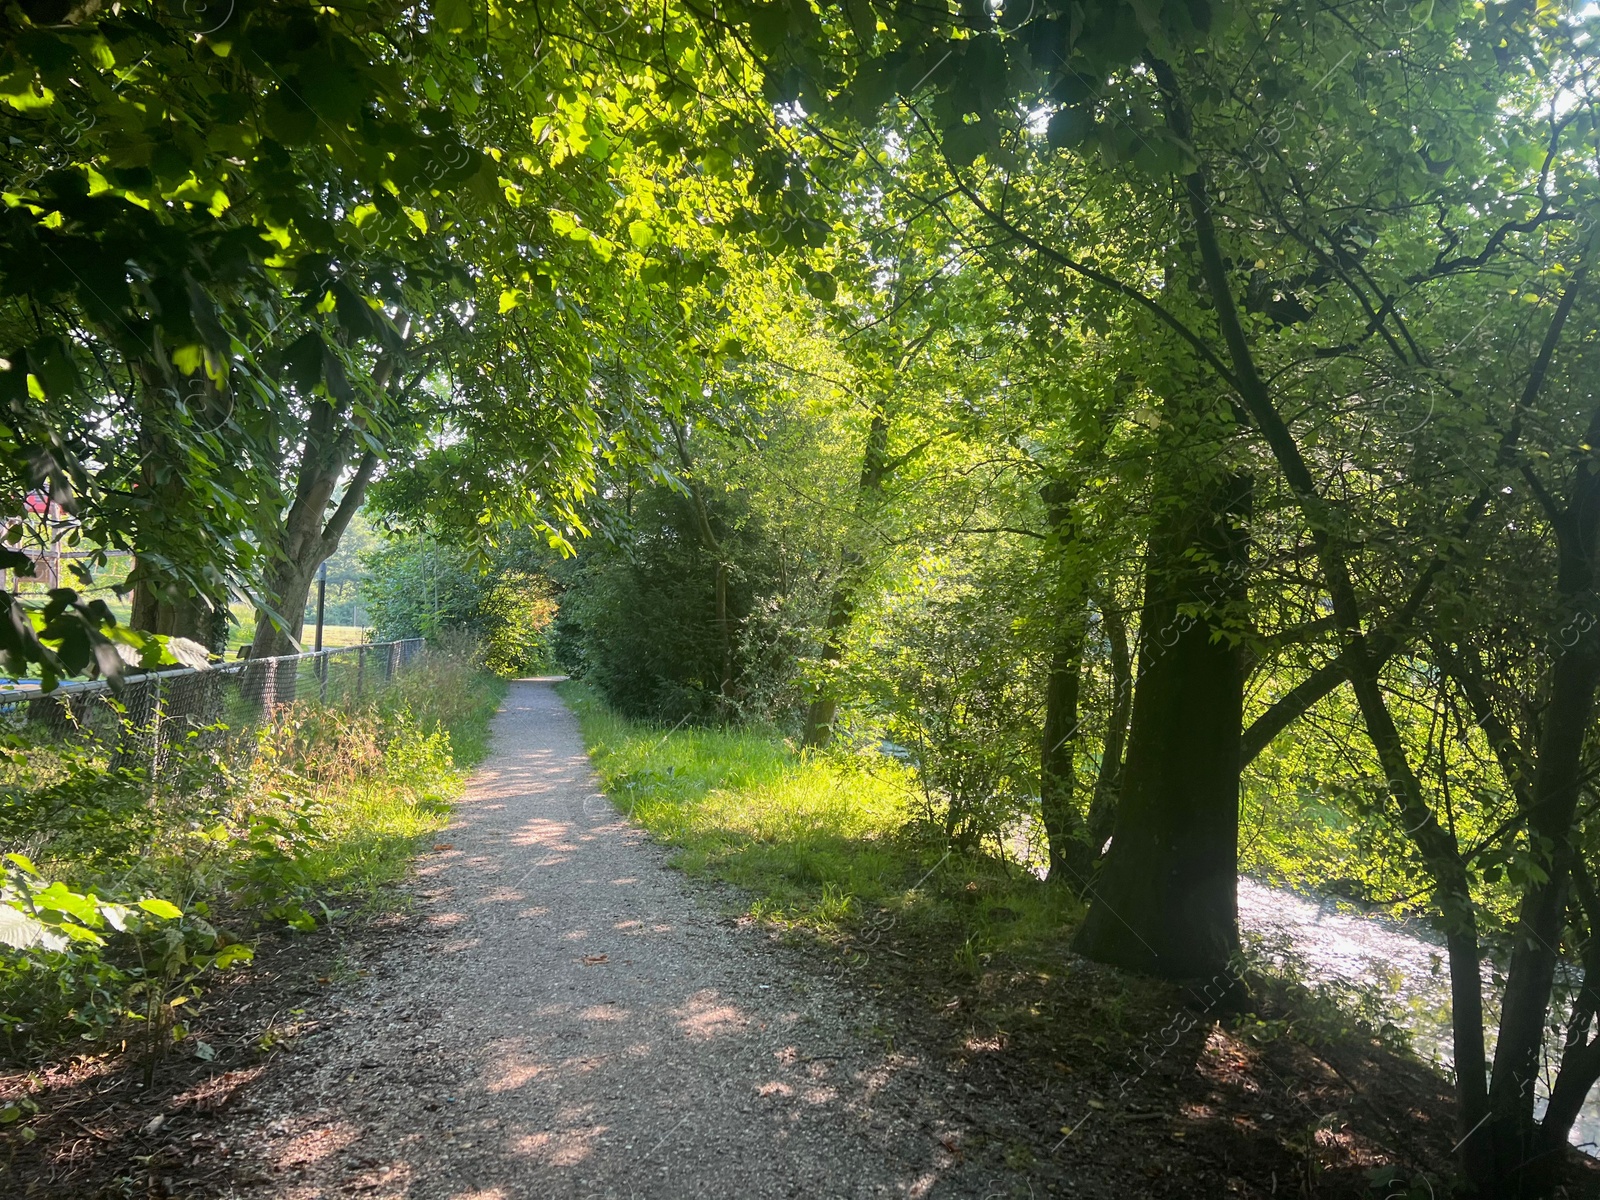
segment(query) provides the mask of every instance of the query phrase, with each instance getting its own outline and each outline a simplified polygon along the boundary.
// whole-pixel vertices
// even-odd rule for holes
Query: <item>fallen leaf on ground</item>
[[[452,843],[436,843],[433,848],[436,851],[441,851],[453,849],[455,845]]]
[[[596,955],[584,955],[582,960],[585,965],[594,965],[608,962],[608,955],[603,953]]]

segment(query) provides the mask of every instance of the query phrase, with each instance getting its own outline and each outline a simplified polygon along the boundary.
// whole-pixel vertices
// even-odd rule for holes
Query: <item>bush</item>
[[[986,840],[997,846],[1017,826],[1019,818],[1036,812],[1043,664],[1019,650],[1018,613],[983,577],[929,561],[901,589],[885,597],[875,618],[863,623],[870,646],[859,657],[856,677],[868,720],[917,767],[923,793],[922,818],[953,846],[972,850]]]
[[[785,616],[793,598],[783,582],[782,560],[756,521],[743,511],[737,495],[719,495],[709,503],[712,525],[726,565],[727,647],[717,617],[717,558],[703,545],[691,499],[666,488],[654,488],[635,496],[628,514],[629,534],[611,541],[594,540],[581,546],[577,563],[564,572],[566,585],[556,623],[555,654],[562,669],[587,681],[617,712],[636,718],[703,724],[739,718],[781,722],[794,715],[799,700],[792,632],[801,625]]]
[[[481,642],[487,668],[503,676],[548,673],[554,666],[550,642],[557,605],[555,588],[543,568],[547,554],[525,537],[516,539],[485,562],[474,560],[466,551],[421,538],[400,538],[367,557],[368,576],[361,584],[361,597],[371,614],[377,640],[423,637],[435,640],[449,632]]]

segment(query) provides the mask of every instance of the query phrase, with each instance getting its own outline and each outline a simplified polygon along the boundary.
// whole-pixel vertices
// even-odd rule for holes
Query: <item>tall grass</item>
[[[14,1057],[44,1057],[66,1038],[99,1039],[136,1020],[158,1030],[194,989],[209,968],[248,960],[252,938],[268,929],[308,931],[352,913],[386,910],[405,902],[398,888],[419,846],[443,826],[470,766],[485,756],[489,722],[506,686],[485,670],[473,646],[458,644],[435,648],[364,704],[332,705],[303,701],[276,710],[265,724],[212,731],[174,746],[156,776],[143,769],[110,769],[103,748],[23,744],[0,748],[0,853],[22,856],[0,861],[0,913],[13,933],[0,939],[0,1032]]]
[[[604,790],[621,812],[675,851],[672,863],[692,875],[719,879],[744,890],[744,908],[750,916],[828,939],[848,938],[858,926],[894,920],[904,931],[930,939],[947,967],[973,972],[993,953],[1039,954],[1058,946],[1082,910],[1063,889],[1045,886],[1024,869],[981,854],[955,851],[918,819],[920,794],[912,770],[893,758],[875,753],[800,754],[773,732],[746,729],[667,729],[618,717],[581,683],[565,683],[558,690],[576,714]]]

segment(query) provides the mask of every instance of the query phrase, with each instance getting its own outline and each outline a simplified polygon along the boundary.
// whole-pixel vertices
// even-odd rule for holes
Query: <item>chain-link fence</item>
[[[49,693],[21,686],[0,693],[0,731],[18,734],[31,744],[73,744],[105,751],[110,767],[145,767],[158,772],[173,746],[255,726],[270,718],[274,710],[302,699],[335,704],[357,703],[380,692],[423,652],[424,639],[410,639],[292,655],[125,676],[115,688],[105,682],[64,683]]]

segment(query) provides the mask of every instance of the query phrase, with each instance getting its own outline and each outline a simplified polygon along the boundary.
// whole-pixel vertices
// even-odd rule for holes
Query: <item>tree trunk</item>
[[[167,523],[195,506],[195,496],[171,465],[175,455],[162,424],[162,410],[170,404],[168,396],[179,394],[183,381],[169,378],[155,362],[136,363],[143,405],[137,437],[141,456],[140,488],[151,501],[146,519],[150,528],[140,528],[141,551],[194,565],[196,546],[170,543]],[[205,595],[191,582],[156,577],[142,578],[132,593],[129,626],[139,631],[194,641],[211,653],[220,654],[226,650],[229,613],[229,590],[213,569],[207,581],[211,594]],[[202,409],[202,420],[219,400],[214,388],[204,385],[200,391],[188,393],[188,399]]]
[[[179,585],[174,585],[164,593],[147,584],[136,588],[133,594],[129,624],[131,628],[149,633],[188,639],[199,644],[212,654],[221,654],[226,650],[229,618],[226,596],[206,598],[198,596]]]
[[[864,562],[861,555],[846,549],[841,556],[841,572],[832,589],[823,634],[823,647],[820,659],[826,671],[836,667],[842,656],[846,636],[854,614],[856,575]],[[818,683],[805,713],[801,742],[803,746],[816,748],[826,745],[830,738],[837,709],[837,697],[830,683],[825,680]]]
[[[250,652],[252,659],[297,653],[306,602],[316,570],[334,553],[346,528],[364,500],[365,492],[379,461],[375,453],[366,450],[336,509],[330,517],[328,509],[358,444],[353,427],[338,428],[338,413],[325,401],[315,403],[298,474],[295,497],[286,515],[264,586],[266,600],[277,616],[260,609]]]
[[[1088,818],[1089,838],[1096,860],[1102,855],[1107,842],[1112,836],[1123,771],[1123,758],[1134,693],[1131,657],[1126,623],[1121,613],[1103,601],[1099,606],[1102,627],[1110,644],[1113,696],[1102,743],[1101,759]]]
[[[1082,895],[1091,883],[1094,855],[1084,818],[1077,805],[1075,760],[1083,654],[1086,637],[1086,598],[1078,580],[1069,576],[1076,535],[1072,491],[1058,480],[1041,490],[1051,522],[1051,549],[1056,568],[1054,584],[1060,595],[1054,622],[1056,639],[1046,683],[1040,766],[1041,817],[1046,832],[1049,860],[1048,881],[1064,882]]]
[[[1565,932],[1570,883],[1577,851],[1572,836],[1585,771],[1584,746],[1594,719],[1596,687],[1600,685],[1600,628],[1593,619],[1596,541],[1600,534],[1600,475],[1587,462],[1577,472],[1566,508],[1554,523],[1558,552],[1557,588],[1568,619],[1563,636],[1558,632],[1548,700],[1542,719],[1527,827],[1530,845],[1549,847],[1544,880],[1529,885],[1523,896],[1506,982],[1489,1091],[1492,1145],[1497,1175],[1513,1195],[1548,1195],[1554,1162],[1534,1117],[1534,1095],[1560,944]],[[1572,1064],[1580,1077],[1588,1070],[1587,1056],[1574,1055]]]
[[[1075,744],[1079,722],[1078,714],[1084,635],[1082,624],[1064,616],[1058,628],[1059,640],[1051,661],[1046,687],[1046,709],[1042,741],[1040,794],[1042,819],[1046,832],[1049,856],[1048,882],[1064,882],[1081,894],[1090,887],[1094,856],[1084,818],[1076,801]]]
[[[1588,1032],[1600,1017],[1600,901],[1581,858],[1574,860],[1573,882],[1581,901],[1580,911],[1588,928],[1583,951],[1583,981],[1572,1005],[1563,1054],[1540,1128],[1544,1160],[1554,1166],[1567,1151],[1570,1132],[1592,1087],[1600,1077],[1600,1028],[1592,1039]]]
[[[719,558],[716,567],[714,586],[716,617],[719,633],[721,652],[721,673],[719,691],[725,700],[731,698],[734,681],[734,646],[728,606],[728,564]]]
[[[1127,756],[1111,846],[1093,890],[1090,909],[1073,948],[1098,961],[1175,979],[1214,978],[1224,973],[1238,946],[1236,895],[1239,756],[1245,666],[1240,651],[1222,633],[1236,627],[1246,595],[1249,480],[1233,476],[1219,483],[1192,512],[1176,512],[1151,541],[1141,622],[1140,675],[1135,690]]]
[[[841,660],[848,631],[853,618],[866,559],[848,546],[841,554],[841,569],[831,592],[820,659],[825,671],[831,671]],[[889,415],[881,401],[874,409],[863,451],[862,467],[856,491],[855,514],[859,521],[881,499],[884,482],[891,469],[888,457]],[[803,746],[821,748],[830,740],[837,707],[837,696],[831,680],[825,677],[817,683],[805,715],[801,741]]]

